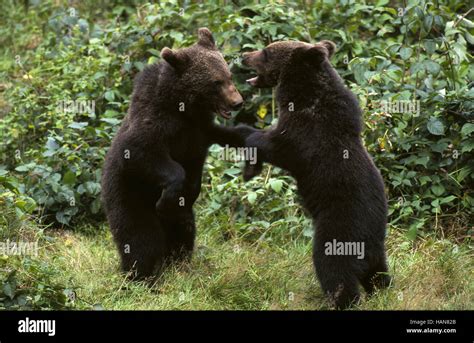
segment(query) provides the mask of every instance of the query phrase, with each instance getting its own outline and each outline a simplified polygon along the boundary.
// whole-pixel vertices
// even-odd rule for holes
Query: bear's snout
[[[240,99],[235,100],[231,105],[231,109],[234,111],[235,111],[241,108],[243,103],[243,100],[241,96],[240,95]]]
[[[246,66],[251,66],[249,65],[251,57],[253,53],[254,52],[246,52],[242,54],[242,64]]]
[[[224,87],[223,92],[224,98],[227,106],[232,110],[236,110],[240,108],[243,103],[243,99],[241,95],[238,91],[233,84],[228,85],[230,86]]]
[[[229,98],[229,106],[230,106],[232,110],[236,110],[240,108],[241,107],[243,103],[243,99],[240,93],[234,88],[234,90]]]

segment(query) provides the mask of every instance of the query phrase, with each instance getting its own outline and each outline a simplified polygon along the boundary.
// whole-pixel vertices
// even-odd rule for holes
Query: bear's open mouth
[[[246,80],[246,82],[252,86],[256,86],[258,82],[258,78],[260,77],[256,76],[252,78]]]
[[[219,114],[219,115],[225,119],[230,119],[232,117],[231,112],[231,111],[225,109],[219,108],[216,110]]]

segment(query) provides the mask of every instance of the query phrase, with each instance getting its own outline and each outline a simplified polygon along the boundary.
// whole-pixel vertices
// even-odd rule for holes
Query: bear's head
[[[260,88],[267,87],[272,87],[278,84],[283,71],[288,71],[292,68],[297,68],[306,67],[317,68],[331,57],[335,50],[335,44],[330,41],[324,40],[318,43],[313,44],[297,41],[286,41],[276,42],[269,45],[262,50],[244,53],[242,61],[243,64],[253,69],[257,72],[257,76],[246,81],[251,85]]]
[[[230,111],[238,109],[243,104],[243,98],[237,90],[232,81],[232,76],[228,66],[223,57],[216,47],[214,39],[209,29],[201,27],[198,31],[198,42],[189,47],[176,50],[165,48],[161,51],[161,56],[173,69],[184,92],[189,95],[188,99],[192,99],[193,106],[199,106],[199,110],[207,110],[219,113],[223,117],[227,119],[231,117]]]

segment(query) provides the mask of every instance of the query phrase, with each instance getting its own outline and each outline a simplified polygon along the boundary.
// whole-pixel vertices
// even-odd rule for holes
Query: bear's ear
[[[327,40],[322,40],[321,42],[317,43],[323,46],[327,49],[328,53],[328,58],[331,58],[336,50],[336,45],[334,42]]]
[[[293,53],[294,57],[306,62],[320,64],[325,60],[330,58],[333,54],[335,50],[335,44],[330,41],[325,40],[313,45],[309,44],[301,47],[296,48]]]
[[[167,62],[175,69],[179,71],[181,71],[183,68],[187,59],[185,55],[181,54],[170,49],[166,47],[162,49],[161,53],[161,57]]]
[[[198,30],[198,35],[199,41],[198,39],[198,44],[209,49],[216,49],[215,42],[215,41],[211,32],[208,28],[203,27]]]

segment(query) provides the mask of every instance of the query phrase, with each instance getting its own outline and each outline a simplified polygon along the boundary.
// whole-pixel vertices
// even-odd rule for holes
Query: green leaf
[[[147,64],[151,65],[149,64],[154,64],[156,62],[160,60],[155,56],[152,56],[148,59]]]
[[[453,44],[452,47],[456,55],[458,56],[460,62],[461,61],[467,60],[466,51],[466,46],[457,42]]]
[[[58,211],[55,216],[57,221],[62,224],[66,224],[65,225],[69,224],[69,222],[70,218],[66,216],[64,212],[62,211]]]
[[[474,150],[474,140],[472,140],[468,141],[469,142],[463,144],[463,146],[461,150],[462,153],[469,152]]]
[[[171,31],[169,35],[176,41],[174,42],[179,42],[183,41],[184,37],[183,33],[175,31]]]
[[[105,122],[114,126],[119,125],[121,122],[121,120],[114,118],[101,118],[101,121]]]
[[[96,214],[100,211],[101,206],[101,202],[100,197],[98,197],[92,201],[91,205],[90,206],[91,213]]]
[[[352,68],[356,81],[358,84],[362,84],[365,83],[366,79],[365,78],[365,72],[367,71],[367,67],[366,65],[362,63],[357,63],[359,64],[354,64],[354,66]]]
[[[441,199],[440,200],[440,204],[443,204],[450,203],[457,198],[455,197],[457,196],[450,195],[452,196],[445,197]]]
[[[474,45],[474,36],[472,35],[468,32],[466,32],[465,35],[466,40],[472,45]]]
[[[415,165],[423,165],[426,169],[427,167],[427,163],[429,162],[430,158],[429,156],[422,156],[424,157],[419,157],[415,159]]]
[[[463,19],[460,19],[460,23],[464,26],[468,28],[474,28],[474,23],[466,18],[467,17],[460,17],[461,18]],[[458,16],[459,17],[459,14]]]
[[[401,45],[400,43],[397,43],[390,45],[386,50],[389,54],[394,55],[400,50]]]
[[[445,189],[442,185],[438,184],[439,185],[433,185],[431,188],[432,191],[434,195],[438,196],[438,197],[445,193]]]
[[[415,240],[418,232],[418,227],[414,225],[411,225],[409,229],[406,234],[407,238],[408,239],[412,241]]]
[[[423,26],[426,32],[430,32],[433,24],[434,18],[434,17],[430,15],[426,15],[423,21]]]
[[[439,73],[441,69],[440,65],[437,63],[431,60],[425,60],[424,62],[424,66],[425,66],[427,71],[431,74],[435,76],[437,76]]]
[[[99,183],[91,181],[88,181],[83,184],[83,185],[86,192],[90,195],[96,195],[100,193],[100,191],[101,187]]]
[[[314,235],[314,230],[312,226],[310,225],[309,225],[305,227],[303,231],[303,236],[310,238],[312,238]]]
[[[56,151],[59,147],[59,145],[57,144],[55,139],[51,137],[48,137],[46,145],[47,149],[51,151]]]
[[[134,62],[133,65],[140,71],[144,69],[145,65],[143,62],[137,61],[138,62]]]
[[[15,170],[19,172],[25,172],[29,170],[29,169],[28,165],[21,165],[15,168]]]
[[[281,180],[275,179],[270,181],[270,185],[273,190],[278,193],[281,191],[283,185],[283,181]]]
[[[109,101],[109,102],[113,102],[115,98],[115,95],[113,91],[106,91],[104,95],[105,99]]]
[[[11,299],[13,299],[15,295],[15,290],[14,285],[13,285],[9,282],[5,282],[3,285],[3,293]]]
[[[416,15],[420,18],[419,19],[423,20],[424,16],[424,13],[422,9],[418,6],[415,7],[415,11]]]
[[[69,128],[77,129],[81,130],[85,128],[88,124],[87,122],[74,122],[68,125]]]
[[[160,52],[158,50],[154,49],[148,49],[147,51],[151,53],[151,54],[155,56],[160,57]]]
[[[64,174],[63,179],[63,183],[66,185],[71,185],[75,184],[76,180],[76,176],[72,171],[68,171]]]
[[[411,240],[417,239],[416,238],[416,237],[420,229],[422,229],[425,223],[425,219],[417,219],[414,223],[410,225],[409,229],[406,234],[408,239]]]
[[[427,128],[430,133],[434,135],[444,135],[445,129],[444,125],[438,118],[434,117],[431,117],[427,124]]]
[[[412,56],[413,50],[412,48],[408,47],[402,47],[399,52],[400,56],[403,60],[407,60],[408,59]]]
[[[238,168],[229,168],[225,170],[224,173],[232,176],[239,174],[242,171]]]
[[[420,72],[424,71],[425,67],[423,62],[415,62],[411,64],[410,69],[410,73],[413,74],[417,74],[415,73]]]
[[[459,171],[456,177],[456,180],[460,183],[468,176],[471,174],[471,171],[469,167],[465,167],[460,170]]]
[[[92,78],[95,80],[99,79],[100,78],[105,77],[107,74],[103,72],[99,71],[101,72],[96,72],[93,76]]]
[[[254,204],[257,198],[257,193],[255,192],[250,192],[247,197],[248,200],[250,204]]]
[[[443,139],[438,142],[431,145],[431,150],[435,152],[442,153],[446,150],[449,145],[449,142]]]
[[[150,24],[154,24],[156,20],[157,20],[161,17],[157,15],[149,15],[145,17],[145,20]]]
[[[433,40],[425,40],[424,43],[423,42],[426,51],[429,55],[433,54],[436,50],[437,46],[435,41]]]
[[[56,212],[56,219],[59,223],[63,224],[68,225],[72,217],[78,212],[78,208],[76,207],[69,207],[64,210],[65,211],[60,211]]]
[[[18,295],[16,300],[18,304],[18,305],[22,307],[26,305],[28,301],[27,296],[24,294],[20,294],[19,297]]]
[[[444,27],[445,23],[443,22],[445,22],[443,17],[439,15],[435,15],[434,18],[435,23],[438,28],[440,28]]]
[[[474,124],[472,123],[468,123],[464,124],[461,130],[461,135],[465,137],[470,135],[473,131],[474,133]]]

